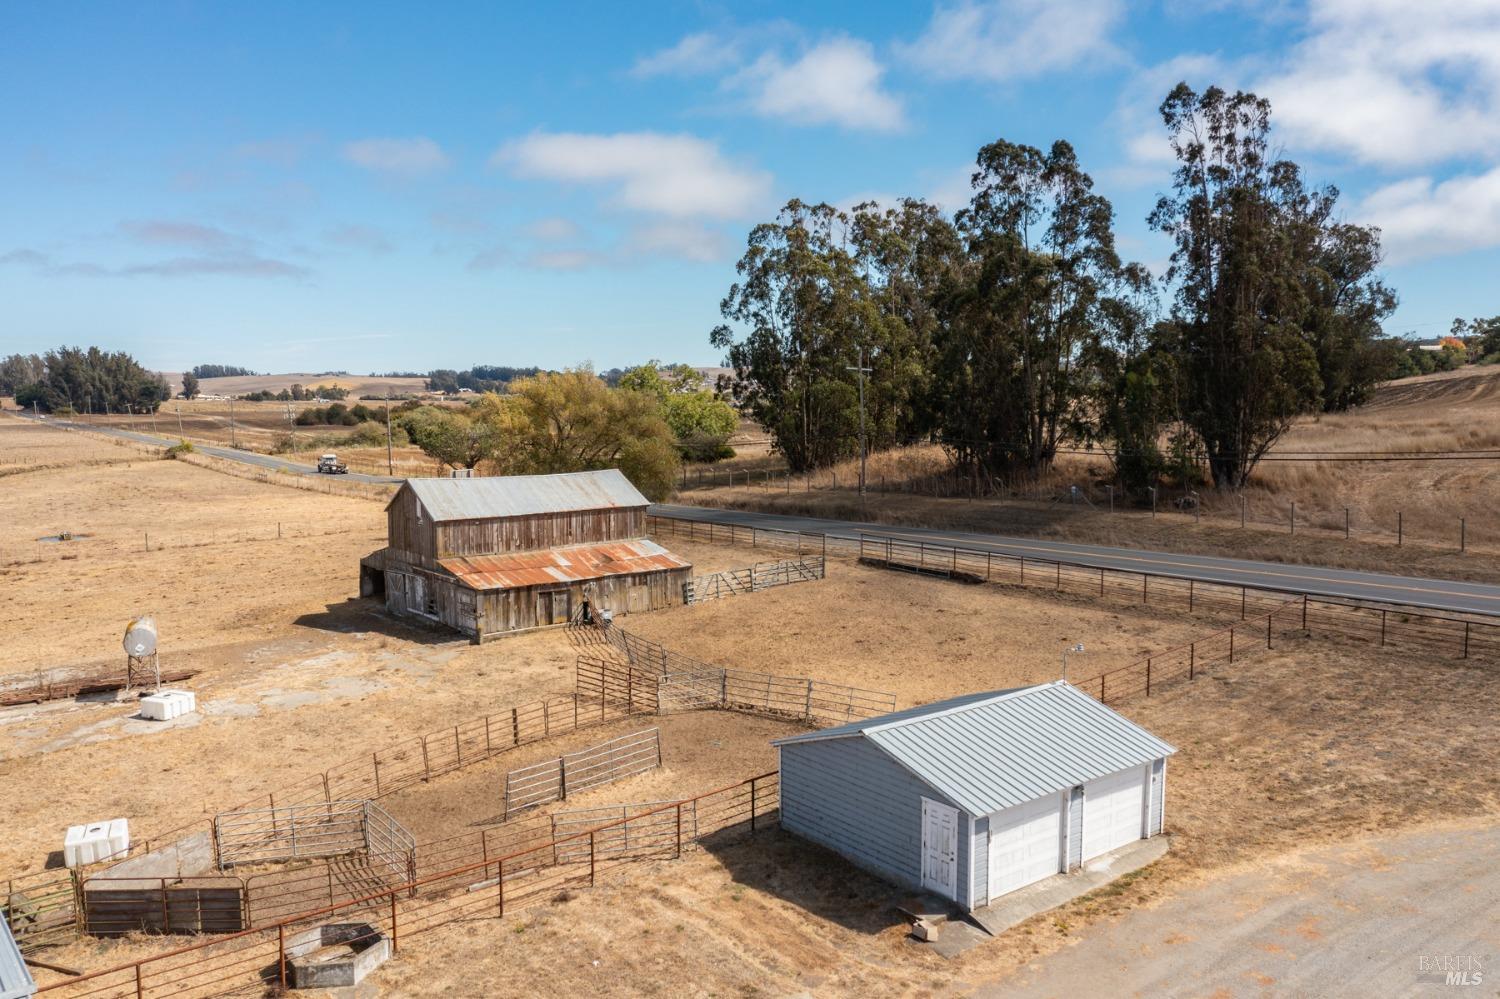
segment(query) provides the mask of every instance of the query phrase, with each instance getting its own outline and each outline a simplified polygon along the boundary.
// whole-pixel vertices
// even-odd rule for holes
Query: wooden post
[[[397,916],[397,898],[396,893],[393,889],[390,896],[390,908],[391,930],[392,950],[393,954],[399,950],[399,936]]]
[[[284,923],[278,923],[278,975],[280,987],[284,990],[287,986],[287,967],[285,949],[285,930]]]
[[[459,732],[459,728],[456,724],[454,728],[456,763],[457,768],[462,768],[462,763],[461,744]]]
[[[1189,612],[1192,613],[1194,609],[1194,580],[1189,578]]]
[[[1290,534],[1294,536],[1295,534],[1295,501],[1291,501],[1290,508]]]
[[[379,774],[379,766],[378,753],[372,751],[372,762],[374,771],[376,798],[381,797],[381,790]]]
[[[1272,649],[1272,613],[1267,613],[1266,643],[1267,649]]]
[[[484,719],[486,754],[488,757],[492,752],[490,716],[486,715]]]
[[[1246,587],[1242,585],[1242,600],[1241,613],[1242,621],[1246,619]]]
[[[750,827],[752,834],[756,828],[756,806],[757,802],[756,787],[756,778],[751,778],[750,783]]]
[[[1306,633],[1308,625],[1308,594],[1303,594],[1302,615],[1302,630]]]
[[[1397,544],[1398,547],[1402,545],[1403,541],[1404,526],[1403,521],[1403,516],[1402,512],[1398,511],[1398,521]]]
[[[134,972],[135,974],[135,983],[137,999],[143,999],[144,995],[142,976],[142,965],[138,962],[135,966]]]
[[[1345,535],[1347,541],[1350,537],[1350,508],[1346,507],[1344,508],[1345,516]]]
[[[517,746],[520,744],[520,739],[518,713],[518,709],[513,707],[511,712],[512,716],[513,744]]]
[[[1466,549],[1466,522],[1465,518],[1460,518],[1460,552],[1463,553]]]
[[[1229,632],[1229,663],[1233,665],[1234,659],[1234,640],[1235,632],[1232,627]]]
[[[1143,604],[1149,603],[1148,596],[1148,588],[1149,576],[1143,573],[1142,578]]]
[[[1190,643],[1190,650],[1189,677],[1190,681],[1195,680],[1195,653],[1196,643]]]
[[[1469,656],[1470,622],[1465,621],[1464,626],[1463,647],[1462,658],[1466,660]]]
[[[1100,585],[1099,594],[1102,599],[1105,594],[1105,569],[1101,565],[1100,570]]]
[[[1385,609],[1381,609],[1381,618],[1380,645],[1382,648],[1385,644],[1386,634],[1387,612]]]
[[[1105,703],[1105,674],[1100,674],[1100,695],[1099,699],[1101,703]]]
[[[680,800],[676,806],[675,813],[675,821],[676,825],[675,838],[675,856],[680,858],[682,846],[682,804]]]
[[[1061,586],[1061,563],[1059,560],[1056,564],[1056,579],[1055,590],[1060,592]]]
[[[503,859],[497,862],[497,890],[498,914],[502,919],[504,915],[503,867]]]
[[[428,750],[425,738],[423,736],[420,740],[424,765],[424,776],[423,781],[426,782],[430,780],[430,770]]]
[[[595,851],[595,833],[592,829],[589,833],[589,858],[590,874],[589,883],[591,887],[595,884],[595,864],[596,860]],[[679,855],[680,853],[680,803],[678,808],[679,822]]]

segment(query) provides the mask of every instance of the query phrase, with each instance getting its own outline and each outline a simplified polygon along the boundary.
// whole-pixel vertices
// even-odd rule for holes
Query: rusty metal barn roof
[[[615,575],[688,568],[692,565],[648,539],[565,547],[547,550],[499,555],[474,555],[439,559],[439,565],[456,576],[468,587],[478,590],[511,589],[543,585],[589,581]]]
[[[778,746],[863,736],[911,772],[973,815],[985,815],[1115,772],[1176,753],[1175,748],[1063,680],[1036,686],[965,696],[772,742]]]
[[[649,502],[617,468],[595,471],[541,475],[470,478],[412,478],[406,482],[434,522],[499,518],[597,509],[645,507]]]

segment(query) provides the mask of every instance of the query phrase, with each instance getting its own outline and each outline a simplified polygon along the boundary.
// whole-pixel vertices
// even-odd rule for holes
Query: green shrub
[[[170,460],[174,460],[182,455],[194,453],[195,449],[192,443],[185,440],[180,440],[179,442],[165,449],[163,453],[164,458]]]

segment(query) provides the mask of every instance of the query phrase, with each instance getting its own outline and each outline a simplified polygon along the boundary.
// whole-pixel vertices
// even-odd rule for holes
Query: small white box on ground
[[[124,818],[68,827],[65,835],[64,856],[66,866],[70,868],[93,863],[128,852],[130,843],[128,821]]]
[[[169,721],[196,710],[196,698],[192,692],[181,690],[161,690],[154,694],[142,698],[140,702],[140,711],[141,717],[152,720]]]

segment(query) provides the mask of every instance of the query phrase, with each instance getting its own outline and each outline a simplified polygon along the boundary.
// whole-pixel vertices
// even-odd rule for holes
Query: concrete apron
[[[1169,835],[1159,835],[1148,839],[1139,840],[1086,862],[1079,871],[1068,874],[1057,874],[1004,895],[988,906],[977,909],[963,917],[942,924],[932,947],[941,956],[953,958],[1038,914],[1045,912],[1104,886],[1121,876],[1143,868],[1161,858],[1171,845]]]

